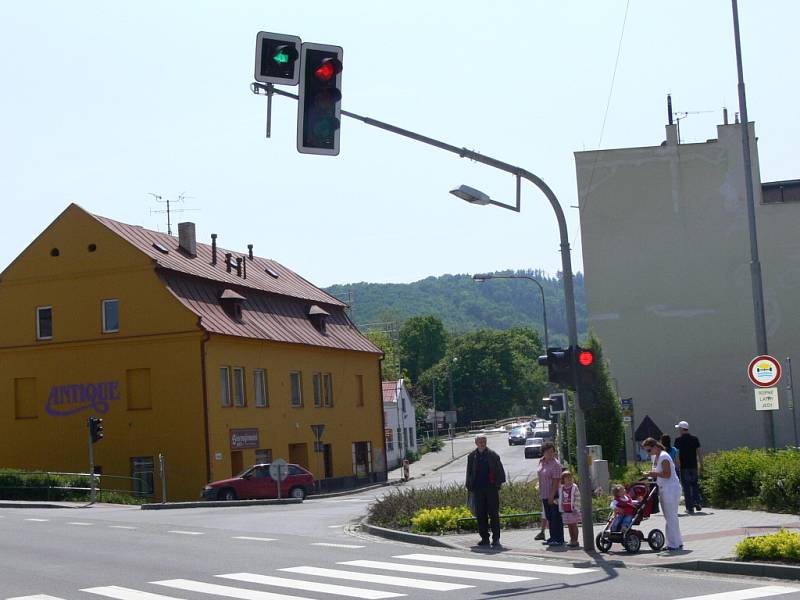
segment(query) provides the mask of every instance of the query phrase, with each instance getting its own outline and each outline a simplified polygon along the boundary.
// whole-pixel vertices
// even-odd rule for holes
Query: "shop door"
[[[300,466],[307,470],[309,469],[308,452],[308,447],[306,443],[299,444],[289,444],[289,462]]]
[[[368,478],[371,471],[371,442],[355,442],[352,444],[353,450],[353,469],[354,473],[358,479]]]
[[[240,474],[243,470],[243,460],[242,451],[231,451],[231,476],[234,477]]]

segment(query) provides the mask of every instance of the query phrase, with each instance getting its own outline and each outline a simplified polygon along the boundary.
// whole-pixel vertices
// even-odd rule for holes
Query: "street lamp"
[[[482,282],[491,279],[526,279],[535,283],[540,290],[542,301],[544,340],[545,352],[549,347],[547,317],[545,296],[543,286],[537,279],[530,276],[522,275],[502,275],[490,274],[476,274],[472,276],[474,280]]]

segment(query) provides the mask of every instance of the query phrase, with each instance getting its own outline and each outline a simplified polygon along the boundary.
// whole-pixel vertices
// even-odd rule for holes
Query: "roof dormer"
[[[242,322],[242,308],[245,297],[230,289],[225,289],[220,296],[219,299],[224,311],[234,320],[238,322]]]
[[[308,318],[319,332],[324,335],[326,334],[326,323],[329,313],[317,305],[312,305],[308,312]]]

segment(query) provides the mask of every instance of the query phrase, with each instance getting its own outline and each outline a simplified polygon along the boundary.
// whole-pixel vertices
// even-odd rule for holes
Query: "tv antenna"
[[[176,209],[171,207],[171,203],[183,203],[188,198],[193,198],[195,197],[187,196],[185,191],[177,196],[175,200],[171,200],[155,193],[148,192],[149,195],[153,196],[156,202],[167,206],[165,210],[156,210],[150,209],[150,214],[162,214],[166,213],[167,217],[167,231],[168,235],[172,235],[171,222],[171,214],[175,213],[200,210],[199,209],[185,208]]]
[[[676,123],[677,127],[677,131],[678,143],[681,144],[680,127],[680,121],[686,118],[690,115],[704,114],[716,112],[711,110],[704,110],[702,111],[678,111],[673,113]]]

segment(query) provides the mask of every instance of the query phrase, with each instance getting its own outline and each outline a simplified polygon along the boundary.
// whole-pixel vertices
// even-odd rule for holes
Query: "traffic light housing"
[[[303,43],[301,48],[299,97],[298,108],[297,148],[300,153],[331,155],[338,155],[339,151],[340,118],[341,112],[341,96],[342,48],[337,46],[309,43]]]
[[[88,420],[88,426],[89,426],[92,443],[95,443],[100,440],[104,438],[103,423],[103,419],[96,417],[90,417]]]
[[[542,366],[546,366],[548,370],[548,381],[556,385],[569,389],[574,389],[571,366],[571,348],[547,348],[547,354],[538,358],[538,364]]]
[[[585,409],[589,408],[594,404],[596,397],[595,389],[598,378],[598,362],[594,350],[577,347],[577,363],[578,375],[579,395],[581,407]]]
[[[551,414],[562,414],[566,412],[566,393],[554,393],[549,396],[550,403],[549,405]]]
[[[264,83],[274,83],[288,85],[297,85],[299,80],[301,39],[295,36],[265,32],[258,32],[256,41],[254,80]]]

